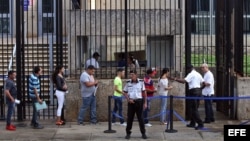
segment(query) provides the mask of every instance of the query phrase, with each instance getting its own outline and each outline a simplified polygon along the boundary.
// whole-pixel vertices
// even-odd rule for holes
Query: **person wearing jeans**
[[[83,102],[78,115],[78,123],[79,125],[83,125],[83,122],[86,110],[90,107],[90,121],[92,124],[96,124],[97,123],[96,112],[96,98],[95,94],[97,87],[98,81],[94,79],[93,73],[94,74],[96,68],[92,65],[90,65],[86,68],[88,69],[82,73],[80,77],[81,90],[82,102]]]
[[[6,80],[4,94],[5,92],[6,97],[6,101],[8,106],[7,116],[6,125],[6,130],[12,131],[16,130],[16,127],[12,124],[11,123],[11,117],[13,113],[15,105],[15,99],[17,95],[17,89],[15,84],[14,81],[16,77],[16,73],[13,71],[9,71],[8,74],[8,79]]]
[[[169,85],[168,80],[169,72],[170,72],[169,68],[164,68],[161,73],[161,75],[158,81],[158,86],[157,91],[158,89],[158,94],[161,96],[165,96],[160,99],[160,108],[161,106],[160,114],[161,112],[160,120],[160,124],[165,125],[163,124],[168,124],[167,119],[166,121],[166,117],[167,113],[166,115],[167,101],[168,99],[166,97],[168,94],[168,90],[171,90],[173,87]]]
[[[114,80],[114,97],[113,95],[114,102],[114,106],[112,120],[112,124],[115,124],[116,120],[116,115],[114,114],[118,111],[119,116],[120,120],[120,125],[125,126],[126,126],[126,122],[125,124],[124,119],[122,113],[123,109],[122,111],[122,105],[123,101],[122,103],[123,96],[122,98],[123,94],[122,87],[122,82],[121,78],[124,77],[124,73],[125,73],[123,69],[121,68],[120,67],[117,71],[117,75]]]
[[[212,104],[212,99],[208,99],[211,98],[212,98],[214,94],[214,77],[212,73],[209,69],[207,64],[203,63],[205,64],[202,64],[201,69],[202,70],[204,74],[203,78],[204,78],[203,88],[202,91],[202,95],[206,98],[208,98],[204,100],[205,108],[205,120],[202,122],[207,123],[213,122],[215,121],[214,116],[214,114]]]
[[[33,72],[29,77],[29,97],[31,98],[33,106],[33,113],[31,123],[31,127],[32,125],[34,129],[41,129],[44,127],[42,126],[38,123],[38,117],[37,119],[38,113],[38,112],[36,108],[35,103],[38,102],[41,104],[44,102],[41,100],[39,94],[40,96],[40,82],[39,77],[42,73],[42,68],[39,66],[37,66],[33,68]]]

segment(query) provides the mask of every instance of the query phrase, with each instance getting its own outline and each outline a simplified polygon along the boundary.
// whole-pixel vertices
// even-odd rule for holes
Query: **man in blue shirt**
[[[31,98],[33,106],[33,114],[31,122],[31,127],[32,125],[34,129],[41,129],[44,127],[40,125],[37,120],[38,112],[35,106],[35,103],[38,102],[39,102],[41,105],[43,101],[41,100],[39,94],[40,96],[40,82],[39,77],[42,73],[42,68],[40,66],[36,66],[35,68],[34,66],[33,73],[30,75],[29,80],[29,97]]]

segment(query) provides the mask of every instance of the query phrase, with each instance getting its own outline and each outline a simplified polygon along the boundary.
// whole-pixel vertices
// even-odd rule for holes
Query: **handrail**
[[[11,58],[10,58],[7,72],[8,75],[8,71],[11,70],[12,65],[13,61],[13,58],[16,57],[16,45],[15,43],[13,50]]]

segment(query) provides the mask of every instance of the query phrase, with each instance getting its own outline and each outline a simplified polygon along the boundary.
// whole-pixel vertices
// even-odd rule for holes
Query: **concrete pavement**
[[[102,122],[96,125],[92,125],[88,124],[84,125],[79,125],[75,122],[67,122],[67,124],[63,126],[59,126],[55,125],[54,120],[49,120],[39,122],[46,128],[42,129],[34,129],[29,126],[29,121],[20,123],[21,122],[13,122],[17,127],[17,131],[9,131],[5,130],[5,122],[0,120],[0,140],[7,141],[62,141],[78,141],[82,140],[95,141],[121,141],[126,139],[124,138],[126,134],[124,126],[114,125],[111,129],[116,131],[116,133],[104,133],[104,131],[108,130],[108,122]],[[211,141],[224,141],[223,126],[232,124],[237,125],[241,123],[241,121],[231,120],[219,120],[209,124],[205,124],[205,128],[202,130],[195,130],[192,128],[187,128],[184,122],[178,121],[174,121],[173,128],[178,131],[175,133],[169,133],[165,132],[166,126],[164,125],[160,125],[158,121],[151,122],[152,127],[146,127],[146,133],[149,141]],[[134,122],[130,140],[135,141],[142,140],[139,128],[137,121]]]

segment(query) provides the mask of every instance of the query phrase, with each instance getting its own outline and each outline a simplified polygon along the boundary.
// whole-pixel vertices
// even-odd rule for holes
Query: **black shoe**
[[[202,125],[197,125],[199,126],[195,127],[195,130],[200,130],[204,128],[204,126]]]
[[[146,134],[142,134],[142,138],[144,139],[148,139],[147,138]]]
[[[130,139],[130,134],[127,134],[125,137],[125,139]]]
[[[44,127],[40,125],[37,125],[32,128],[34,129],[43,129]]]
[[[206,120],[204,121],[202,122],[204,123],[210,123],[210,121]]]
[[[213,119],[209,120],[212,122],[215,122],[215,120]]]
[[[195,125],[191,124],[187,124],[186,127],[195,128]]]

